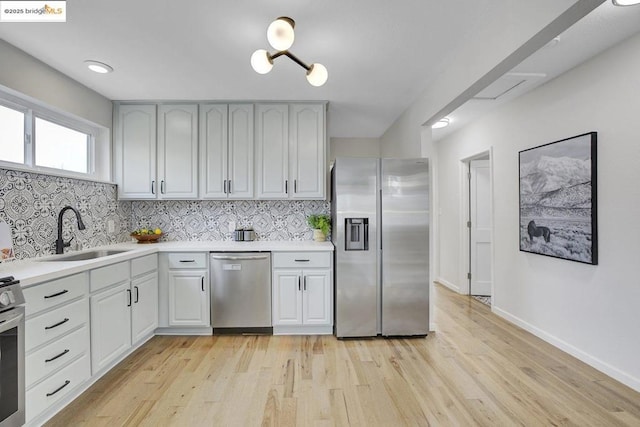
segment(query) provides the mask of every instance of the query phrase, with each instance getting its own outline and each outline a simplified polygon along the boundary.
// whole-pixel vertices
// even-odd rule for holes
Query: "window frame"
[[[102,131],[100,127],[58,111],[37,104],[10,94],[0,89],[0,105],[24,113],[24,137],[23,141],[24,151],[24,163],[18,163],[0,159],[0,168],[26,171],[30,172],[88,180],[101,180],[96,171],[96,140]],[[87,157],[86,161],[87,173],[36,165],[37,135],[35,135],[35,124],[36,118],[42,119],[52,123],[87,135]]]

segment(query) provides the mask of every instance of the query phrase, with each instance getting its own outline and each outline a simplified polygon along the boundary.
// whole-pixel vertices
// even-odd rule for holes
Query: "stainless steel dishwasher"
[[[272,333],[271,304],[271,252],[261,252],[229,253],[210,253],[211,318],[214,334],[235,333]]]

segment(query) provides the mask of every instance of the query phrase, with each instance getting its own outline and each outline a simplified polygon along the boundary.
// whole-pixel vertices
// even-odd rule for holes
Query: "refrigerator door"
[[[383,159],[381,183],[382,197],[381,203],[382,263],[382,335],[389,336],[427,335],[429,326],[429,173],[427,159]]]
[[[332,238],[335,248],[335,328],[337,337],[360,337],[377,335],[378,299],[379,294],[377,260],[377,192],[378,159],[368,158],[338,158],[335,163],[332,176],[333,188],[333,215]]]

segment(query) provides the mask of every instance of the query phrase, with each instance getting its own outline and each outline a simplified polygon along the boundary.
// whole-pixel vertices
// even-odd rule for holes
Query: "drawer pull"
[[[196,261],[194,260],[181,260],[178,262],[183,263],[193,263]]]
[[[70,350],[69,349],[65,349],[64,351],[57,355],[49,359],[45,359],[45,362],[48,363],[53,361],[63,356],[68,353],[69,353]]]
[[[49,397],[50,397],[56,394],[70,384],[70,380],[66,380],[64,384],[57,389],[50,393],[47,393],[46,396]]]
[[[294,259],[295,262],[308,262],[311,260],[307,259]]]
[[[44,299],[47,299],[54,298],[61,295],[68,293],[69,291],[65,289],[65,290],[49,295],[44,296]]]
[[[127,289],[128,299],[127,307],[131,307],[132,303],[132,294],[130,289]]]
[[[48,330],[53,329],[64,324],[70,320],[69,318],[65,318],[65,319],[55,324],[50,326],[47,326],[43,329]]]

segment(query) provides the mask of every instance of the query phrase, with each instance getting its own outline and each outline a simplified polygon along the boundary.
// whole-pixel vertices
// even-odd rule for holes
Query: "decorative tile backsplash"
[[[116,197],[116,185],[100,183],[19,171],[0,169],[0,219],[6,222],[12,230],[15,258],[22,259],[51,254],[55,252],[54,243],[57,237],[57,222],[58,214],[63,207],[69,205],[75,207],[80,213],[86,229],[79,232],[73,212],[66,212],[63,221],[63,237],[67,242],[73,235],[72,245],[79,243],[84,249],[129,240],[131,213],[131,202],[119,202]],[[115,229],[111,234],[107,230],[107,224],[110,219],[114,222]]]
[[[0,169],[0,220],[6,222],[11,229],[15,256],[20,259],[49,255],[55,252],[54,245],[57,235],[57,215],[63,207],[69,205],[75,207],[81,214],[86,230],[78,231],[75,216],[72,212],[66,212],[63,221],[63,238],[67,241],[73,236],[72,248],[78,242],[83,249],[132,240],[128,234],[135,229],[145,227],[160,227],[164,233],[163,240],[178,241],[233,240],[229,227],[232,222],[237,228],[254,227],[257,240],[312,240],[312,231],[306,223],[306,217],[311,214],[330,214],[330,203],[325,201],[258,201],[254,200],[220,201],[117,201],[116,185],[4,169]],[[108,233],[108,221],[114,222],[114,232]]]
[[[160,227],[165,234],[163,240],[181,240],[196,241],[219,240],[232,240],[232,234],[229,230],[229,224],[234,222],[236,227],[254,227],[257,240],[312,240],[312,231],[306,223],[306,217],[310,214],[330,214],[330,203],[325,201],[259,201],[253,200],[231,201],[192,201],[133,201],[131,225],[135,228],[148,227]]]

